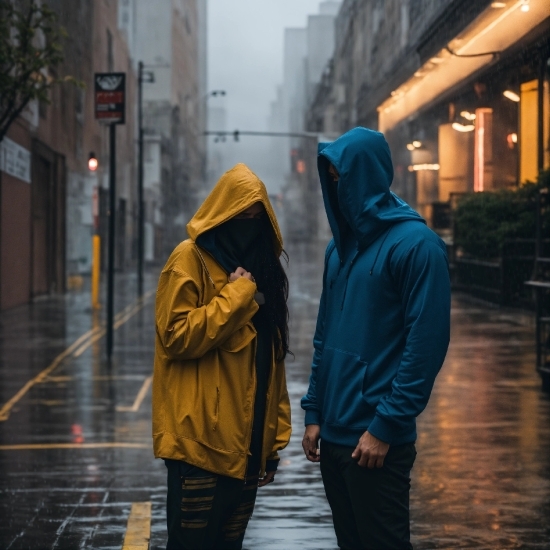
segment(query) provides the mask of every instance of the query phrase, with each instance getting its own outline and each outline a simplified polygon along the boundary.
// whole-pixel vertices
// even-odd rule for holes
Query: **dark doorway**
[[[65,181],[64,158],[36,140],[33,147],[32,199],[32,210],[31,293],[33,297],[56,292],[63,292],[65,288]]]
[[[32,295],[36,296],[50,292],[53,276],[53,264],[54,244],[52,240],[52,221],[53,214],[51,206],[52,198],[52,180],[51,176],[52,168],[51,164],[42,157],[37,157],[34,163],[35,170],[32,183]]]

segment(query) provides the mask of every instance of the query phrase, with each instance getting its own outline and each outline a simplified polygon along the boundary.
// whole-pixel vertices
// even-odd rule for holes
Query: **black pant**
[[[258,485],[258,475],[247,477],[246,481],[215,474],[191,465],[183,461],[165,460],[168,472],[167,516],[168,536],[167,550],[241,550],[246,528],[254,507]]]
[[[355,459],[350,458],[354,447],[341,446],[321,441],[321,472],[327,498],[332,510],[334,526],[339,547],[348,550],[367,549],[371,550],[412,549],[410,542],[409,509],[410,471],[417,456],[414,443],[390,447],[382,468],[371,469],[360,467]]]

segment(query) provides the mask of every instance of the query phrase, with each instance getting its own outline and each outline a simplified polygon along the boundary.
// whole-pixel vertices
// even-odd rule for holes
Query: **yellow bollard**
[[[100,236],[96,234],[97,235],[93,235],[93,249],[92,268],[91,287],[92,309],[98,309],[101,307],[99,299],[100,281]]]

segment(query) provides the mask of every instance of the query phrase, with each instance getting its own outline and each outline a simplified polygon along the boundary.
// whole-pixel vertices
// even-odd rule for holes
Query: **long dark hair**
[[[258,287],[264,294],[266,311],[273,328],[273,336],[276,359],[280,361],[284,360],[287,354],[291,353],[289,349],[289,331],[288,327],[289,315],[287,303],[289,291],[289,282],[280,258],[276,255],[274,231],[270,223],[266,218],[265,229],[259,238],[259,244],[261,268],[258,280]],[[282,250],[281,256],[288,266],[289,257],[286,251]]]

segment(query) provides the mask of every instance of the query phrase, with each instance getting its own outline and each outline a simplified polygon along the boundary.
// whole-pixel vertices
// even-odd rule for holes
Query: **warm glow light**
[[[88,167],[91,172],[96,171],[98,167],[98,161],[96,157],[92,154],[91,154],[89,159],[88,162]]]
[[[506,4],[503,2],[492,2],[491,5],[492,8],[497,8],[497,9],[506,7]]]
[[[503,94],[504,96],[512,101],[517,102],[521,101],[520,100],[520,96],[512,91],[511,90],[507,90],[503,92]]]
[[[480,115],[478,116],[474,147],[474,192],[481,192],[485,190],[486,162],[486,140],[485,138],[486,126],[489,126],[487,131],[490,132],[490,122],[492,115],[492,109],[488,108],[481,108],[476,110],[476,114]],[[489,133],[489,142],[491,138],[490,133]]]
[[[304,160],[298,160],[296,164],[296,171],[300,174],[301,174],[305,173],[306,169],[306,165]]]
[[[506,140],[507,140],[508,148],[510,149],[514,149],[515,143],[516,145],[518,141],[518,137],[517,133],[510,133],[509,135],[508,133]]]
[[[425,171],[427,170],[436,171],[440,169],[440,165],[438,164],[414,164],[416,165],[411,165],[407,168],[410,172],[417,171]]]
[[[476,115],[467,111],[462,111],[460,114],[462,117],[470,121],[474,121],[476,119]]]
[[[530,8],[529,4],[529,0],[523,0],[523,4],[520,9],[521,9],[522,12],[528,12]]]
[[[407,146],[406,146],[409,151],[413,151],[415,148],[415,147],[412,143],[408,143]]]
[[[457,131],[462,132],[470,132],[474,130],[475,129],[475,125],[464,125],[457,122],[452,123],[452,128]]]
[[[416,140],[412,142],[412,144],[415,148],[419,148],[423,145],[422,144],[420,141]]]

